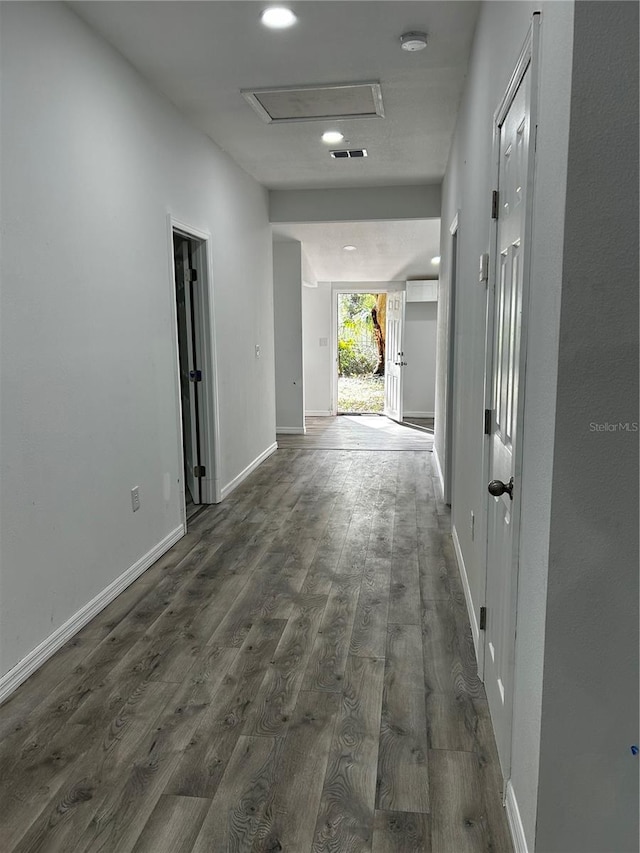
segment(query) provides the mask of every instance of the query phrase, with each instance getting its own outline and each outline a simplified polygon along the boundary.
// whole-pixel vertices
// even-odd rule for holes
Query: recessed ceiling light
[[[327,131],[322,134],[322,141],[328,144],[336,144],[340,142],[344,139],[344,135],[338,131]]]
[[[434,256],[431,260],[431,262],[433,265],[437,265],[439,264],[441,259],[440,256]]]
[[[292,26],[297,20],[296,15],[287,7],[271,7],[263,11],[261,16],[261,20],[264,25],[270,28],[277,29],[283,29]]]
[[[352,245],[345,245],[344,247],[343,245],[343,250],[351,252],[356,250],[356,246]]]
[[[412,53],[424,49],[427,45],[427,34],[423,32],[407,32],[400,37],[400,41],[402,49]]]

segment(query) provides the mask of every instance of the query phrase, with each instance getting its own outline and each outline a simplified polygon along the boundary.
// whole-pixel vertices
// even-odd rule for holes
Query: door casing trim
[[[446,373],[445,402],[445,443],[444,468],[442,482],[444,502],[451,507],[453,503],[454,465],[454,429],[456,394],[455,367],[456,350],[455,341],[456,302],[459,274],[460,240],[460,226],[461,212],[459,208],[449,226],[449,233],[451,237],[449,256],[449,274],[447,331],[448,339]]]

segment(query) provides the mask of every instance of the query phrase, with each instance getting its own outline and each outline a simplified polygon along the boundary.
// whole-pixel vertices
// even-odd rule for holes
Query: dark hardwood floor
[[[0,708],[0,850],[4,853],[96,853],[225,853],[231,851],[310,853],[506,852],[512,850],[500,797],[501,783],[484,690],[477,677],[472,640],[450,540],[448,512],[436,496],[429,452],[301,449],[279,449],[229,499],[198,514],[184,538],[54,656]]]

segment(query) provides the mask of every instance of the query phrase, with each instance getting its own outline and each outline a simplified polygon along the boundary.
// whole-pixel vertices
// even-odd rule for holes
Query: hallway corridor
[[[185,538],[68,643],[0,708],[0,809],[4,819],[0,849],[8,852],[192,853],[235,851],[434,853],[506,853],[512,849],[499,792],[501,781],[483,687],[477,678],[471,634],[450,540],[448,511],[436,497],[430,453],[423,451],[345,451],[289,449],[277,451],[223,503],[199,513]]]

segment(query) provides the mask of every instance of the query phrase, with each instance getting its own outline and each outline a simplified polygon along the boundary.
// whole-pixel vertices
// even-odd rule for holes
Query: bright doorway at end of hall
[[[337,414],[357,413],[364,414],[382,414],[384,410],[385,382],[385,351],[386,293],[367,293],[354,292],[337,294]]]

